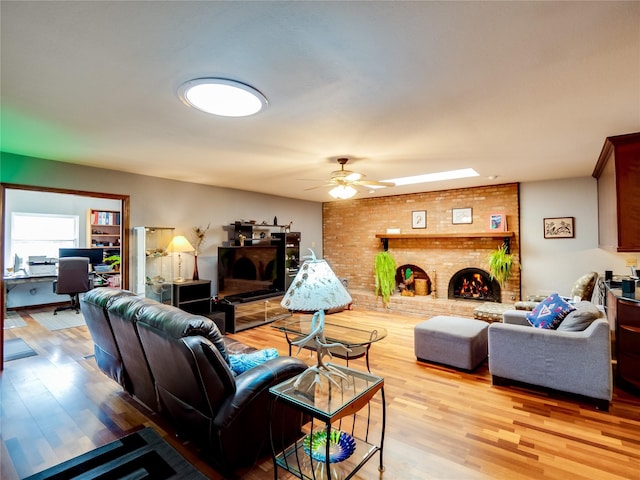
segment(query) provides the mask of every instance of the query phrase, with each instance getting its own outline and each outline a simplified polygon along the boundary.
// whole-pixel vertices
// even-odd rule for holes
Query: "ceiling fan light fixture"
[[[234,80],[222,78],[200,78],[185,82],[178,88],[178,94],[183,103],[206,113],[222,116],[233,117],[252,116],[268,106],[268,100],[261,92],[249,85]]]
[[[352,172],[343,178],[348,181],[357,181],[364,177],[363,176],[362,174],[356,172]]]
[[[338,185],[329,191],[329,193],[333,198],[340,199],[348,199],[354,196],[358,192],[355,188],[349,185]]]

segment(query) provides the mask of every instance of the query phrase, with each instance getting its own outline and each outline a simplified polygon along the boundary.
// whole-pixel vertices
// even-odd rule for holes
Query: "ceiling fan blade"
[[[375,181],[359,180],[361,181],[352,182],[355,184],[365,186],[390,187],[394,187],[396,183],[390,182],[383,182]]]
[[[331,183],[328,183],[323,185],[318,185],[304,189],[304,191],[314,190],[314,189],[330,187],[335,185]]]

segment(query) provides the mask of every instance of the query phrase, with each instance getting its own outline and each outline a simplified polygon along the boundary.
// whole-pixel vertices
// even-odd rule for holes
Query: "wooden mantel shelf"
[[[514,236],[514,232],[510,231],[500,231],[498,232],[473,232],[451,233],[412,234],[405,233],[395,234],[376,234],[376,238],[383,239],[424,239],[447,238],[510,238]]]
[[[376,238],[380,239],[381,242],[385,251],[388,249],[389,240],[414,239],[464,238],[502,238],[507,248],[507,252],[510,253],[510,243],[511,239],[515,234],[511,231],[492,231],[490,232],[470,232],[448,233],[414,234],[404,233],[396,234],[376,234]]]

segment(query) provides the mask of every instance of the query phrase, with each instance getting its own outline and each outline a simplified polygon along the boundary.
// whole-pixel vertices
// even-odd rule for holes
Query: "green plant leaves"
[[[385,307],[388,306],[389,299],[396,287],[396,282],[395,278],[396,272],[396,263],[394,259],[388,251],[383,251],[375,255],[375,288],[376,296],[381,296]]]
[[[513,262],[513,255],[508,253],[507,252],[507,245],[502,244],[498,249],[490,253],[487,257],[489,264],[489,269],[490,279],[498,281],[499,285],[503,288],[511,273]]]

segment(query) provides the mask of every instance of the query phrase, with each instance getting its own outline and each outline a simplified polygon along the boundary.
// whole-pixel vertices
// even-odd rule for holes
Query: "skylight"
[[[409,185],[447,180],[466,178],[480,176],[473,168],[465,168],[467,169],[462,169],[447,171],[404,177],[382,180],[385,182],[393,182],[397,186]]]

